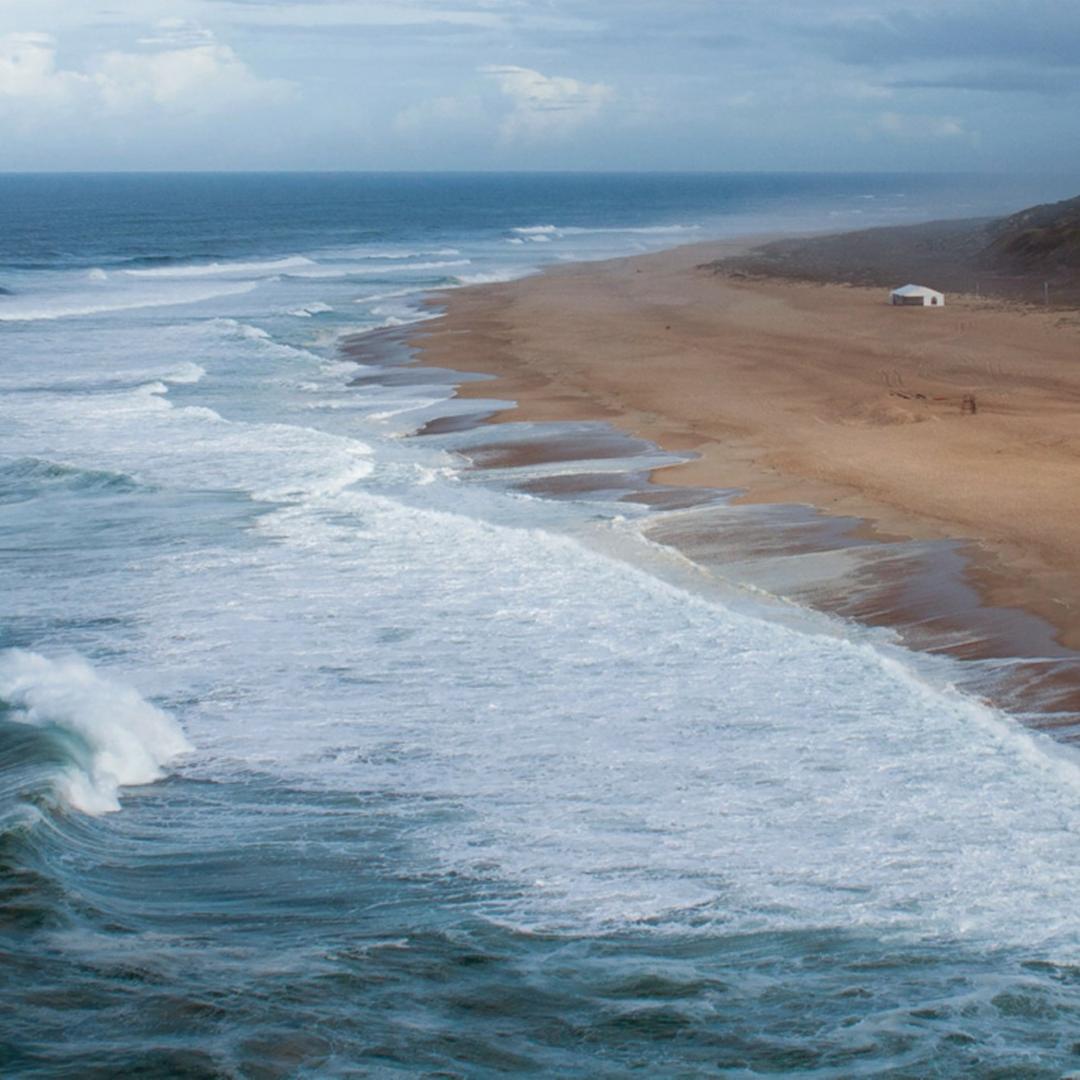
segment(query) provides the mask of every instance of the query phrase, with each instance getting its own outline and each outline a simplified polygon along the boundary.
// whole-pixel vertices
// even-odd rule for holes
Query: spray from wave
[[[67,736],[73,749],[70,763],[58,774],[54,789],[64,805],[94,815],[119,810],[119,788],[156,781],[164,775],[164,766],[192,748],[176,721],[141,697],[132,687],[97,673],[86,661],[78,657],[51,659],[39,654],[16,649],[0,652],[0,702],[7,706],[10,720]]]

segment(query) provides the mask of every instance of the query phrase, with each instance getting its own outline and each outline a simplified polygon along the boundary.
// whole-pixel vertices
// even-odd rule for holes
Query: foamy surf
[[[614,235],[679,236],[686,233],[702,232],[703,228],[701,224],[678,224],[650,226],[590,227],[545,224],[535,226],[515,227],[511,231],[518,236],[533,242],[542,242],[565,237],[582,237],[592,235]]]
[[[65,297],[44,305],[39,301],[25,300],[12,303],[0,301],[0,322],[25,322],[48,321],[109,314],[151,308],[160,308],[195,304],[211,300],[250,293],[258,286],[254,281],[229,285],[224,284],[211,288],[174,289],[169,291],[137,292],[119,291],[112,299],[103,299],[98,293],[92,298]]]
[[[0,309],[56,312],[150,298],[212,294],[181,307],[110,309],[13,325],[0,374],[5,411],[0,440],[4,557],[0,562],[0,1071],[105,1075],[531,1074],[586,1080],[627,1075],[1060,1076],[1075,1068],[1077,791],[1074,760],[968,699],[912,675],[904,655],[763,611],[754,597],[716,603],[686,566],[669,573],[634,531],[652,510],[619,500],[636,472],[660,462],[648,449],[479,473],[458,452],[529,435],[529,425],[470,426],[510,402],[452,398],[455,383],[384,331],[341,352],[342,339],[421,310],[421,293],[578,259],[612,257],[723,231],[761,231],[778,220],[818,227],[855,198],[881,221],[934,204],[912,178],[300,177],[20,177],[0,176],[4,247],[24,245],[0,270]],[[580,468],[605,475],[578,500],[526,496],[517,481],[575,477]],[[702,220],[703,231],[635,232]],[[958,199],[984,197],[964,181]]]
[[[129,277],[140,278],[189,278],[210,277],[233,274],[262,276],[275,274],[301,267],[314,265],[313,260],[304,256],[291,256],[285,258],[261,261],[213,262],[204,264],[176,265],[143,269],[126,269],[121,272]]]
[[[144,699],[131,686],[99,674],[83,659],[76,657],[53,659],[23,650],[8,650],[0,654],[0,702],[7,707],[9,720],[43,729],[55,729],[76,738],[74,759],[56,778],[55,789],[64,805],[91,815],[119,811],[121,787],[149,784],[164,777],[166,766],[191,748],[177,722]]]

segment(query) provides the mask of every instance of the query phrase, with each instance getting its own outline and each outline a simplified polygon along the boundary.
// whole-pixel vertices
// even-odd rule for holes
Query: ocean
[[[702,588],[702,575],[645,531],[668,511],[597,492],[566,500],[527,494],[521,481],[585,472],[638,475],[668,458],[645,444],[606,459],[477,471],[461,453],[462,430],[414,436],[424,426],[501,404],[454,398],[453,377],[378,378],[409,354],[351,360],[342,345],[439,316],[433,292],[714,237],[999,213],[1065,194],[1035,180],[873,175],[124,175],[0,175],[0,983],[0,1075],[45,1078],[498,1077],[1060,1077],[1080,1069],[1080,761],[1073,751],[953,687],[947,664],[926,665],[878,632],[773,604],[752,590]],[[518,425],[518,438],[547,437],[544,425]]]

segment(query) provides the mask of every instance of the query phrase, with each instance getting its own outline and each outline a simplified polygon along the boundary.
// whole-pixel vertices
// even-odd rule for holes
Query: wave
[[[206,375],[206,369],[192,361],[185,361],[160,377],[163,382],[177,384],[196,384]]]
[[[0,653],[0,697],[14,722],[64,734],[70,740],[71,758],[55,778],[54,789],[64,805],[91,815],[118,810],[120,787],[150,783],[163,777],[165,766],[192,747],[174,719],[145,700],[132,687],[97,673],[82,657],[53,660],[36,653],[15,649]]]
[[[426,294],[429,290],[426,288],[411,287],[364,296],[356,298],[353,302],[357,304],[361,304],[374,303],[380,301],[408,296],[416,296]]]
[[[399,325],[407,323],[427,321],[442,317],[439,313],[429,310],[425,310],[405,304],[384,304],[375,306],[370,309],[370,315],[386,320],[385,325]]]
[[[231,334],[235,334],[246,340],[270,340],[271,336],[266,330],[228,317],[224,317],[215,320],[210,324],[214,327],[226,331]]]
[[[0,322],[28,322],[45,321],[159,307],[178,306],[252,292],[257,286],[257,282],[248,282],[180,293],[134,296],[103,302],[96,295],[92,302],[87,298],[71,300],[53,307],[31,306],[21,307],[0,306]]]
[[[263,353],[289,360],[298,360],[322,366],[324,362],[322,357],[307,349],[278,341],[267,331],[259,327],[228,318],[215,319],[212,325],[226,336],[250,342]]]
[[[601,227],[559,226],[550,224],[533,226],[517,227],[510,230],[522,238],[526,238],[535,242],[542,242],[555,238],[567,236],[579,236],[599,234],[662,235],[675,235],[683,233],[700,231],[702,226],[698,224],[680,224],[649,226],[623,226]]]
[[[447,261],[434,261],[415,263],[392,263],[388,265],[368,266],[352,266],[336,268],[325,267],[310,271],[301,271],[282,275],[288,279],[299,279],[303,280],[337,278],[335,279],[346,279],[356,276],[365,276],[404,272],[423,271],[471,265],[471,260],[466,258]]]
[[[159,266],[147,269],[126,269],[122,271],[125,275],[140,278],[182,278],[212,276],[227,274],[274,274],[298,267],[315,265],[312,259],[302,256],[291,256],[278,259],[243,262],[213,262],[204,264]]]
[[[258,502],[296,502],[308,499],[336,495],[369,476],[375,470],[370,458],[370,450],[367,445],[356,442],[335,471],[324,470],[320,476],[312,476],[251,492],[251,498]],[[286,430],[285,425],[275,425],[281,432]],[[290,434],[304,430],[292,428]]]
[[[50,489],[62,489],[90,491],[132,491],[138,487],[133,478],[125,473],[80,468],[64,463],[33,457],[24,457],[0,463],[0,505],[27,501]]]
[[[383,250],[365,251],[361,249],[351,253],[355,257],[370,259],[380,259],[391,260],[426,257],[438,257],[442,258],[458,256],[462,254],[458,249],[446,247],[447,248],[410,250]]]
[[[206,374],[206,369],[192,361],[183,361],[169,368],[131,369],[112,372],[51,375],[47,381],[42,381],[35,371],[27,381],[20,381],[17,374],[0,378],[0,389],[10,392],[67,393],[77,391],[89,392],[141,387],[148,383],[159,384],[188,385],[198,383]]]
[[[229,255],[203,251],[198,253],[146,255],[115,259],[105,264],[112,270],[123,270],[130,268],[145,268],[183,266],[197,263],[220,262],[228,261]],[[37,266],[38,269],[56,269],[55,265],[47,263]]]
[[[501,283],[516,280],[534,273],[534,269],[523,267],[514,267],[503,270],[477,273],[473,274],[456,276],[455,281],[463,286]]]
[[[332,312],[334,310],[332,306],[324,302],[316,301],[287,312],[290,316],[302,318],[309,318],[315,315]]]

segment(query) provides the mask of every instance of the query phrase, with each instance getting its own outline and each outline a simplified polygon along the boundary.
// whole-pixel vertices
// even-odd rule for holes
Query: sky
[[[0,0],[0,170],[91,169],[508,169],[1080,172],[1080,0],[907,0],[902,4],[865,0],[178,0]]]

